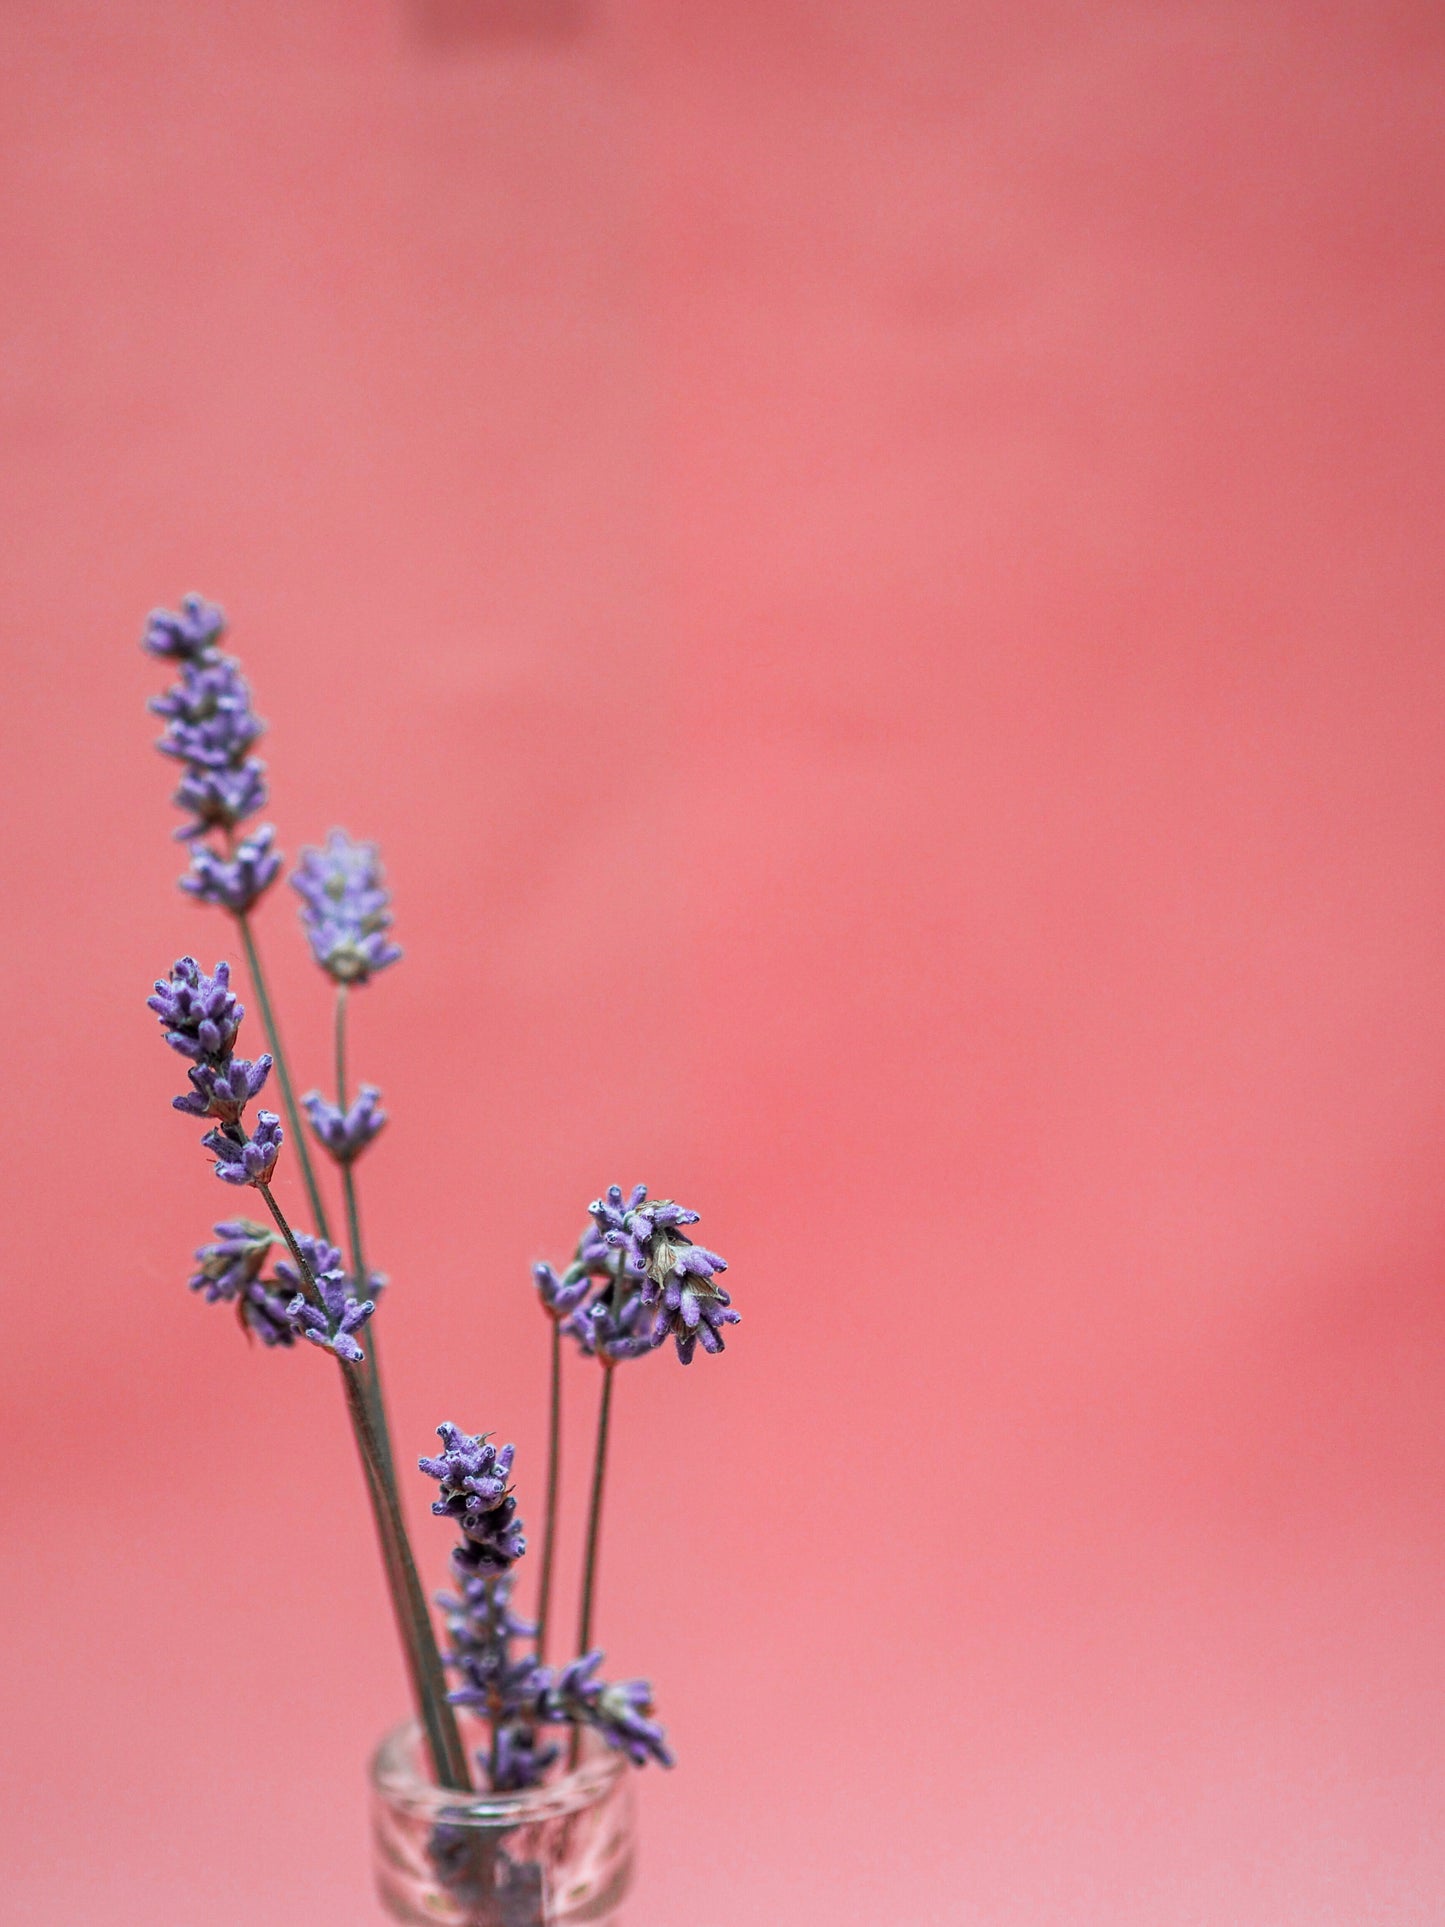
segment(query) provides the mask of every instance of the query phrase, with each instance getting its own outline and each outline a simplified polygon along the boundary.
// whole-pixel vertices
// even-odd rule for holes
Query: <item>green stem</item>
[[[600,1402],[589,1510],[577,1649],[579,1657],[591,1650],[591,1642],[598,1548],[607,1452],[614,1363],[603,1359],[603,1387]]]
[[[313,1216],[316,1235],[331,1243],[328,1223],[295,1096],[286,1056],[279,1033],[257,944],[247,913],[238,913],[235,920],[239,928],[270,1049],[274,1059],[288,1123],[290,1127]]]
[[[446,1681],[426,1601],[420,1585],[393,1478],[385,1461],[361,1371],[345,1361],[338,1360],[353,1432],[362,1464],[415,1701],[425,1732],[438,1785],[465,1792],[472,1788],[466,1755],[453,1710],[446,1698]],[[324,1310],[317,1285],[295,1236],[267,1184],[256,1186],[289,1249],[306,1297]]]
[[[538,1599],[536,1648],[538,1663],[545,1663],[560,1480],[561,1422],[561,1341],[560,1320],[554,1316],[551,1321],[551,1345],[548,1458],[545,1517]]]
[[[394,1462],[390,1430],[380,1373],[379,1346],[376,1324],[373,1320],[363,1372],[375,1426],[389,1475],[394,1478]],[[348,1229],[352,1278],[358,1297],[366,1294],[368,1274],[365,1268],[357,1189],[350,1161],[340,1164]],[[349,1003],[348,986],[339,982],[335,1001],[334,1046],[337,1104],[344,1113],[347,1107],[347,1020]]]

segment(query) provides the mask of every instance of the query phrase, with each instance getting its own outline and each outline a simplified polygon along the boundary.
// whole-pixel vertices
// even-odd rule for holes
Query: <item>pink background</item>
[[[779,0],[160,0],[128,6],[16,0],[2,11],[6,676],[4,1267],[3,1920],[340,1924],[369,1919],[362,1761],[404,1694],[332,1375],[315,1356],[261,1356],[183,1287],[191,1248],[223,1210],[142,997],[176,953],[221,954],[227,927],[174,895],[168,783],[141,706],[163,677],[135,648],[144,610],[196,586],[226,602],[265,717],[280,838],[291,852],[337,820],[384,843],[408,958],[359,1001],[356,1068],[384,1086],[395,1122],[363,1173],[372,1247],[393,1275],[387,1356],[406,1453],[444,1416],[517,1439],[524,1511],[540,1510],[544,1341],[525,1267],[564,1248],[599,1185],[640,1177],[701,1207],[746,1319],[725,1359],[630,1369],[621,1392],[601,1628],[616,1666],[653,1675],[682,1763],[642,1783],[645,1860],[630,1927],[866,1922],[1275,1927],[1438,1921],[1445,1906],[1445,1303],[1445,672],[1440,531],[1445,28],[1436,6]],[[262,917],[303,1084],[325,1075],[325,1000],[280,891]],[[409,1490],[431,1578],[448,1542]]]

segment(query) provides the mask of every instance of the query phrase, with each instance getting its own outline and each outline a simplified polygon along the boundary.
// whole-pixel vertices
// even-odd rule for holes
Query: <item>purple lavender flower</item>
[[[707,1353],[716,1354],[726,1349],[722,1334],[722,1326],[740,1322],[740,1315],[732,1309],[727,1291],[705,1279],[683,1274],[678,1270],[662,1288],[662,1302],[656,1312],[651,1332],[652,1343],[659,1346],[669,1336],[673,1337],[679,1359],[685,1365],[691,1362],[696,1345],[700,1342]]]
[[[206,844],[193,845],[190,871],[179,880],[181,888],[199,900],[243,916],[273,882],[281,867],[281,853],[274,849],[274,828],[266,824],[239,842],[230,858],[222,857]]]
[[[593,1726],[612,1748],[625,1752],[635,1765],[644,1765],[650,1758],[669,1768],[675,1760],[666,1743],[664,1729],[650,1717],[654,1706],[649,1682],[638,1679],[609,1684],[594,1677],[604,1656],[600,1650],[594,1650],[561,1669],[544,1698],[544,1718]]]
[[[350,1362],[359,1362],[366,1356],[353,1335],[369,1321],[375,1309],[374,1300],[358,1301],[351,1291],[350,1282],[338,1265],[313,1273],[316,1290],[322,1302],[319,1308],[298,1290],[286,1308],[286,1315],[298,1335]],[[296,1276],[294,1266],[286,1266],[287,1272]],[[278,1278],[282,1273],[282,1266],[278,1263]]]
[[[273,1242],[273,1235],[268,1228],[245,1219],[221,1221],[214,1226],[216,1240],[198,1248],[195,1255],[199,1267],[189,1280],[189,1289],[203,1291],[208,1303],[230,1302],[257,1280],[268,1258]]]
[[[324,1273],[343,1270],[342,1252],[328,1241],[301,1231],[295,1231],[293,1235],[305,1265],[313,1278],[318,1278]],[[276,1260],[276,1281],[285,1285],[292,1294],[304,1290],[304,1279],[289,1255]]]
[[[157,1013],[170,1047],[200,1063],[223,1064],[233,1050],[244,1009],[229,988],[231,967],[224,961],[217,963],[213,977],[207,977],[194,958],[187,956],[174,963],[168,980],[157,980],[147,1006]]]
[[[387,1114],[379,1108],[380,1090],[373,1085],[363,1085],[351,1107],[343,1113],[339,1107],[325,1100],[319,1092],[308,1093],[300,1100],[307,1111],[313,1135],[339,1164],[350,1164],[366,1149],[387,1122]]]
[[[258,1112],[256,1130],[248,1137],[241,1136],[239,1126],[212,1129],[203,1136],[201,1143],[216,1156],[215,1173],[222,1181],[235,1185],[263,1185],[269,1183],[284,1137],[277,1114],[265,1110]]]
[[[352,842],[341,829],[332,830],[324,849],[306,848],[289,881],[304,901],[300,916],[316,960],[338,983],[360,983],[399,958],[403,952],[385,935],[392,923],[389,897],[375,845]]]
[[[178,679],[165,693],[150,700],[151,712],[166,719],[166,726],[156,745],[161,752],[198,769],[222,770],[239,769],[253,743],[265,732],[266,724],[252,711],[250,691],[233,658],[219,656],[202,661],[186,660]]]
[[[561,1329],[575,1339],[584,1355],[600,1357],[613,1362],[640,1357],[655,1347],[652,1332],[654,1319],[640,1292],[634,1289],[625,1292],[620,1304],[615,1304],[612,1291],[605,1291],[589,1305],[575,1311],[562,1322]]]
[[[191,812],[196,819],[173,832],[177,840],[191,840],[214,829],[231,830],[264,808],[268,794],[264,777],[265,765],[258,758],[248,757],[235,768],[217,769],[195,765],[187,770],[172,798],[178,808]]]
[[[269,1348],[291,1347],[295,1341],[295,1329],[288,1317],[288,1298],[270,1290],[264,1282],[256,1280],[247,1287],[239,1305],[243,1328]]]
[[[200,1117],[213,1117],[228,1123],[238,1122],[247,1103],[261,1091],[272,1067],[273,1059],[267,1052],[254,1062],[233,1057],[220,1066],[206,1063],[191,1066],[188,1073],[193,1090],[172,1100],[174,1109]]]
[[[204,662],[213,655],[225,630],[225,619],[222,609],[194,592],[183,596],[180,613],[158,608],[150,612],[141,646],[155,657],[182,661]]]
[[[726,1270],[726,1262],[719,1255],[695,1244],[683,1234],[680,1227],[698,1222],[699,1214],[665,1199],[647,1203],[647,1187],[638,1184],[625,1199],[620,1186],[614,1185],[588,1208],[606,1245],[620,1254],[622,1272],[640,1282],[645,1302],[655,1303],[664,1285],[674,1273],[709,1279],[714,1272]]]
[[[526,1542],[507,1481],[516,1448],[510,1445],[497,1450],[484,1435],[468,1436],[448,1421],[437,1428],[445,1449],[439,1457],[420,1459],[418,1468],[440,1482],[440,1496],[432,1503],[433,1514],[452,1518],[467,1538],[470,1570],[502,1572],[524,1554]]]
[[[575,1311],[591,1291],[593,1282],[591,1275],[585,1269],[579,1273],[575,1265],[560,1276],[549,1263],[539,1262],[533,1266],[533,1278],[542,1304],[548,1315],[556,1319],[566,1318]]]

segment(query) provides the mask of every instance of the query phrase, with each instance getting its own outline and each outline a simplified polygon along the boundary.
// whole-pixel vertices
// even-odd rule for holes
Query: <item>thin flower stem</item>
[[[327,1217],[303,1129],[285,1053],[280,1037],[258,948],[248,915],[242,911],[235,919],[240,931],[269,1046],[274,1059],[287,1118],[292,1134],[314,1220],[315,1233],[327,1242],[331,1242]]]
[[[545,1663],[560,1482],[561,1424],[561,1339],[560,1320],[554,1316],[551,1321],[549,1433],[545,1519],[538,1594],[536,1651],[538,1663]]]
[[[603,1386],[599,1406],[598,1423],[589,1510],[577,1649],[579,1658],[591,1650],[591,1643],[598,1549],[607,1453],[614,1362],[603,1359]]]
[[[426,1601],[420,1585],[393,1478],[385,1461],[360,1370],[338,1359],[347,1406],[372,1505],[394,1610],[418,1711],[425,1731],[437,1784],[455,1790],[471,1791],[472,1784],[466,1756],[454,1713],[446,1697],[446,1681]],[[257,1186],[289,1250],[306,1297],[320,1307],[320,1293],[295,1236],[267,1184]]]
[[[377,1326],[373,1319],[363,1369],[367,1392],[372,1404],[374,1422],[389,1475],[394,1478],[394,1463],[389,1421],[381,1379]],[[351,1162],[341,1163],[343,1190],[348,1226],[352,1278],[358,1295],[366,1293],[369,1277],[364,1260],[357,1189]],[[337,1103],[343,1114],[347,1107],[347,1022],[349,999],[347,984],[338,983],[335,1005],[334,1044]]]

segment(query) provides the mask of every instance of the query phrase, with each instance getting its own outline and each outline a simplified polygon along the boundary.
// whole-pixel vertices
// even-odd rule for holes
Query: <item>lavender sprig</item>
[[[317,963],[339,984],[361,983],[402,956],[400,949],[386,934],[392,923],[389,895],[375,845],[353,842],[342,829],[333,829],[324,848],[305,848],[289,882],[302,898],[301,920]]]

